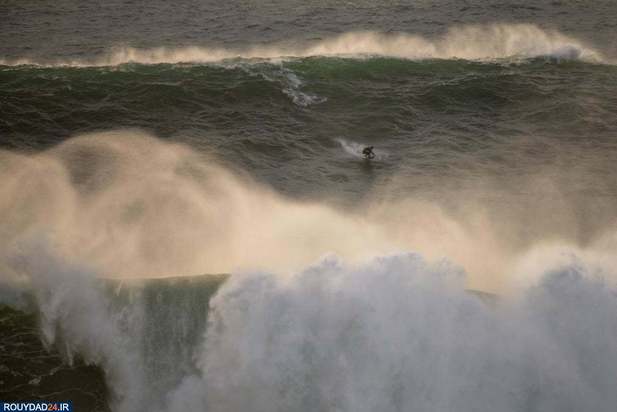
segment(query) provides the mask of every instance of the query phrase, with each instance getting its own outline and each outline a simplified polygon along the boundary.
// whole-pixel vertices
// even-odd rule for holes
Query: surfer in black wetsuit
[[[368,146],[363,149],[362,154],[364,155],[365,159],[369,159],[368,160],[375,158],[375,154],[373,151],[374,146]]]

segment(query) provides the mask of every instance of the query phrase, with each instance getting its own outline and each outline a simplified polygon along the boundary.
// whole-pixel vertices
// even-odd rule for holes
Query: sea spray
[[[49,150],[31,155],[0,152],[2,231],[0,263],[3,283],[28,285],[36,298],[44,340],[64,352],[68,362],[74,354],[103,368],[113,395],[112,406],[118,412],[147,410],[176,411],[189,407],[207,411],[240,410],[477,410],[487,404],[494,411],[536,410],[547,411],[614,410],[617,403],[610,382],[617,363],[614,278],[613,229],[607,224],[583,246],[575,243],[577,220],[551,209],[552,221],[538,220],[543,237],[514,238],[498,235],[531,220],[505,209],[487,210],[459,202],[459,215],[428,201],[409,198],[403,202],[365,204],[350,212],[327,204],[293,201],[182,145],[168,143],[134,130],[79,136]],[[202,288],[191,280],[134,285],[139,277],[213,272],[216,268],[233,273],[212,301],[213,288]],[[490,305],[465,290],[470,281],[502,279],[500,304]],[[517,275],[528,283],[516,294],[508,286]],[[539,180],[545,192],[551,193],[550,181]],[[339,257],[319,259],[332,250]],[[564,251],[578,259],[558,258]],[[551,204],[565,200],[550,195]]]
[[[115,412],[153,410],[176,412],[188,407],[205,411],[244,410],[258,411],[287,410],[391,411],[420,409],[473,411],[484,408],[500,411],[536,410],[547,411],[614,410],[617,400],[612,384],[617,363],[617,290],[582,260],[546,268],[540,280],[515,294],[501,296],[496,304],[489,304],[465,289],[465,272],[445,259],[432,262],[415,253],[387,255],[359,264],[349,264],[332,255],[303,270],[283,276],[265,272],[238,273],[228,278],[194,278],[146,281],[96,281],[88,271],[52,257],[39,248],[34,255],[15,259],[16,270],[30,278],[43,321],[41,326],[46,340],[103,367],[113,395],[112,406]],[[222,281],[223,287],[211,297]]]
[[[617,322],[614,316],[617,310],[616,292],[580,265],[550,269],[541,282],[515,298],[502,300],[496,307],[491,307],[464,290],[461,272],[445,262],[430,264],[414,253],[380,258],[360,267],[349,266],[331,257],[289,279],[263,274],[232,277],[212,301],[212,313],[201,361],[201,377],[190,377],[171,397],[170,411],[178,411],[189,405],[204,405],[200,409],[210,411],[241,410],[261,411],[284,410],[311,411],[485,410],[500,411],[612,411],[617,405],[617,396],[612,388],[617,366]]]
[[[74,356],[78,356],[89,364],[96,364],[103,368],[112,397],[110,401],[114,411],[123,412],[136,411],[143,400],[144,389],[141,364],[136,348],[131,345],[130,335],[123,333],[121,319],[112,313],[109,306],[110,301],[95,278],[93,272],[82,266],[70,263],[55,255],[42,240],[30,245],[19,254],[12,256],[11,263],[15,271],[27,277],[30,281],[31,287],[40,315],[40,325],[43,342],[49,346],[55,346],[64,356],[67,363],[72,364]]]
[[[617,2],[542,1],[529,4],[496,0],[393,2],[231,2],[148,2],[81,2],[0,2],[0,352],[0,398],[67,397],[89,412],[123,412],[230,411],[615,411],[617,196],[614,171],[617,160],[617,72],[614,33]],[[376,146],[376,162],[367,162],[359,155],[364,145]],[[224,277],[196,274],[227,272]]]
[[[282,59],[298,57],[325,56],[354,56],[359,57],[384,56],[415,60],[430,59],[462,59],[471,60],[522,59],[541,57],[570,60],[579,59],[596,62],[609,62],[602,54],[578,40],[557,31],[545,30],[533,24],[516,24],[497,23],[484,25],[453,26],[443,37],[429,38],[413,34],[387,34],[369,31],[348,32],[318,41],[294,46],[282,44],[263,45],[234,49],[196,46],[142,49],[130,47],[120,47],[95,60],[35,61],[25,58],[12,60],[8,59],[0,60],[0,64],[9,65],[35,64],[61,66],[115,66],[126,63],[156,64],[169,63],[211,63],[234,59]]]
[[[199,371],[194,361],[197,348],[201,347],[207,323],[208,305],[209,299],[226,277],[214,275],[159,279],[110,279],[96,278],[94,271],[74,262],[67,261],[53,254],[49,246],[42,242],[22,246],[21,252],[9,259],[13,270],[26,278],[29,285],[26,296],[32,303],[38,315],[42,341],[50,351],[59,352],[70,367],[76,358],[88,364],[101,366],[111,395],[107,401],[113,411],[126,412],[161,410],[159,406],[173,389],[186,377]],[[2,304],[12,303],[2,300]],[[105,396],[100,392],[95,396]]]
[[[565,195],[557,180],[544,174],[520,180],[514,178],[496,182],[477,178],[477,188],[450,189],[438,175],[434,177],[426,192],[391,199],[389,192],[401,191],[394,178],[380,189],[386,193],[348,208],[337,207],[327,202],[294,200],[256,182],[246,174],[229,168],[216,158],[202,154],[185,145],[166,142],[133,129],[76,136],[49,150],[28,155],[0,150],[0,225],[2,229],[0,264],[3,279],[16,277],[6,259],[20,245],[44,237],[53,247],[53,253],[70,262],[82,262],[101,276],[123,278],[208,273],[236,273],[243,270],[263,270],[286,273],[301,269],[330,252],[353,263],[388,253],[413,250],[430,259],[448,258],[466,269],[468,286],[493,291],[509,288],[518,260],[537,247],[551,245],[608,261],[614,244],[614,228],[609,224],[598,224],[611,218],[612,198],[603,198],[594,221],[589,222],[584,213],[574,213],[576,206],[587,201],[572,194]],[[520,199],[498,185],[515,184],[539,196]],[[491,192],[517,201],[494,204],[480,202]],[[378,160],[389,159],[377,148]],[[530,270],[518,275],[528,278]]]

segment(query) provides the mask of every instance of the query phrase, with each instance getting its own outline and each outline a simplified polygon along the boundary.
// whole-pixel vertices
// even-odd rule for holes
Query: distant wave
[[[99,58],[74,60],[42,61],[31,59],[0,59],[0,65],[22,65],[27,64],[51,66],[114,66],[127,63],[154,64],[172,63],[212,63],[232,59],[271,59],[300,58],[316,56],[334,56],[357,57],[383,56],[414,60],[431,59],[458,59],[484,61],[507,59],[527,59],[541,57],[571,60],[580,60],[601,63],[610,63],[600,52],[578,40],[557,31],[544,30],[533,24],[490,24],[453,27],[444,35],[434,39],[412,34],[387,34],[376,32],[350,32],[318,41],[293,47],[279,44],[232,49],[228,48],[195,46],[174,48],[163,47],[144,49],[129,47],[118,47]]]

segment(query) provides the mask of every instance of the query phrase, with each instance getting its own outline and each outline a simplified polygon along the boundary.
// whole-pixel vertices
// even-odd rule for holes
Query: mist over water
[[[508,210],[488,211],[462,206],[456,214],[441,205],[411,198],[396,202],[368,202],[351,211],[327,204],[292,200],[222,166],[220,162],[176,143],[166,143],[134,130],[75,137],[50,150],[31,155],[2,152],[3,288],[31,290],[40,309],[43,340],[60,348],[70,360],[76,354],[105,368],[114,411],[136,411],[153,401],[163,410],[405,410],[409,409],[474,410],[487,406],[492,410],[612,410],[617,403],[611,383],[617,363],[614,272],[614,229],[608,226],[594,234],[595,240],[586,246],[552,228],[545,239],[529,239],[525,245],[499,237],[504,228],[522,224],[501,221],[518,215]],[[232,272],[219,291],[205,278],[142,283],[141,277]],[[500,291],[499,304],[489,304],[466,290],[469,286]],[[564,217],[553,222],[558,227],[573,223]]]
[[[429,263],[416,253],[385,256],[360,265],[349,265],[332,257],[288,277],[264,273],[238,274],[231,277],[211,300],[206,333],[205,304],[214,290],[195,281],[182,289],[175,280],[152,290],[124,285],[111,295],[73,266],[45,261],[44,274],[33,283],[44,314],[42,330],[57,330],[65,351],[75,351],[105,368],[113,396],[112,408],[119,411],[155,409],[164,411],[197,410],[355,410],[435,408],[471,411],[486,407],[502,411],[529,410],[613,410],[617,401],[611,384],[617,360],[615,311],[617,303],[615,289],[598,277],[599,272],[577,261],[547,271],[538,284],[493,306],[464,290],[464,272],[446,261]],[[183,327],[200,320],[198,338],[191,341]],[[128,302],[118,295],[119,289],[128,291]],[[182,345],[166,351],[180,337]],[[164,334],[154,332],[166,327]],[[153,321],[157,329],[148,329]],[[55,336],[44,335],[51,342]]]
[[[138,49],[131,47],[121,48],[95,60],[73,60],[57,61],[45,59],[41,61],[22,59],[0,61],[4,65],[38,64],[60,66],[114,66],[125,63],[135,63],[150,64],[194,62],[209,63],[238,58],[245,59],[273,59],[321,56],[383,56],[410,59],[446,59],[491,60],[514,58],[524,59],[538,57],[551,57],[557,59],[580,59],[593,62],[604,63],[609,61],[602,54],[578,40],[555,31],[543,30],[537,26],[528,24],[495,24],[486,25],[454,27],[441,37],[433,39],[411,34],[386,34],[375,32],[350,32],[315,42],[293,46],[283,44],[279,45],[254,46],[243,49],[234,49],[199,47]]]
[[[212,410],[388,410],[554,410],[611,410],[617,401],[611,387],[617,352],[613,344],[617,327],[613,315],[616,303],[614,291],[598,280],[588,279],[586,270],[580,267],[562,268],[546,276],[541,283],[513,301],[492,309],[464,291],[460,272],[444,263],[428,264],[420,257],[412,254],[380,258],[364,266],[351,268],[334,260],[327,260],[299,274],[288,282],[264,275],[232,279],[215,298],[212,305],[213,317],[207,335],[207,347],[202,360],[203,381],[187,380],[181,388],[180,407],[190,405],[191,395],[198,395],[196,404],[205,403]],[[594,311],[579,310],[595,302]],[[589,335],[602,337],[589,340]]]
[[[41,340],[70,364],[81,359],[103,369],[112,412],[241,411],[615,411],[617,373],[617,181],[613,170],[617,160],[617,71],[611,25],[617,9],[601,2],[582,11],[576,2],[538,2],[533,6],[496,2],[447,2],[377,5],[359,1],[322,5],[266,2],[252,9],[242,2],[165,5],[154,0],[148,8],[169,11],[164,22],[135,5],[109,2],[94,11],[63,0],[50,12],[47,4],[0,6],[7,19],[0,38],[0,72],[0,304],[37,313]],[[365,146],[375,146],[376,159],[367,162],[360,153]]]
[[[2,249],[8,258],[2,261],[5,275],[12,274],[10,258],[42,243],[63,259],[85,265],[102,277],[129,278],[224,273],[248,270],[296,271],[330,253],[352,262],[365,261],[381,254],[412,250],[434,259],[447,258],[466,269],[470,286],[493,291],[510,288],[513,265],[537,247],[545,248],[547,255],[559,255],[559,250],[586,253],[598,260],[610,255],[615,239],[615,221],[610,212],[614,199],[604,199],[605,218],[601,218],[601,208],[595,208],[601,226],[577,215],[582,199],[564,195],[560,183],[543,173],[523,182],[512,176],[509,181],[534,195],[543,193],[548,196],[519,201],[534,203],[533,214],[517,205],[480,203],[485,194],[499,192],[498,181],[481,179],[464,191],[448,188],[445,192],[439,187],[444,178],[433,177],[433,187],[412,195],[393,197],[388,193],[400,190],[396,176],[375,195],[350,208],[323,201],[298,200],[279,194],[243,173],[229,169],[220,159],[193,150],[185,145],[161,141],[138,131],[119,131],[76,137],[46,151],[30,155],[5,151],[0,153],[3,186],[0,193],[3,231]],[[357,152],[362,145],[341,141],[350,161],[364,161]],[[386,161],[389,155],[377,149],[376,162]],[[500,196],[511,197],[507,190]]]

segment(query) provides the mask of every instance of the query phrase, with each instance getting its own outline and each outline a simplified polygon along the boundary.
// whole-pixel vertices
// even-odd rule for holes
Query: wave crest
[[[186,380],[170,398],[169,411],[193,409],[205,404],[208,411],[248,410],[255,411],[289,410],[302,411],[326,410],[349,411],[448,410],[468,411],[483,410],[515,411],[520,410],[565,411],[586,410],[609,411],[617,405],[617,397],[608,383],[617,361],[615,310],[617,305],[614,291],[604,283],[594,280],[584,267],[568,266],[547,273],[542,282],[511,302],[501,302],[495,309],[483,304],[463,289],[459,272],[445,262],[429,263],[417,254],[401,254],[378,258],[366,265],[353,268],[335,259],[326,260],[285,281],[267,274],[232,277],[211,301],[212,314],[201,359],[201,375]]]
[[[544,30],[533,24],[491,24],[453,27],[443,36],[433,39],[409,33],[391,34],[370,31],[346,33],[312,43],[290,46],[275,44],[234,49],[217,47],[205,47],[195,46],[175,48],[160,47],[145,49],[129,47],[119,47],[99,58],[88,60],[69,60],[46,63],[28,59],[4,60],[0,59],[0,63],[6,65],[34,64],[68,66],[114,66],[127,63],[151,64],[176,63],[213,63],[231,59],[267,59],[300,58],[319,56],[337,56],[354,57],[381,56],[415,60],[432,59],[457,59],[487,61],[503,59],[525,59],[541,57],[570,60],[574,59],[607,64],[607,59],[598,51],[586,45],[579,40],[556,31]]]

